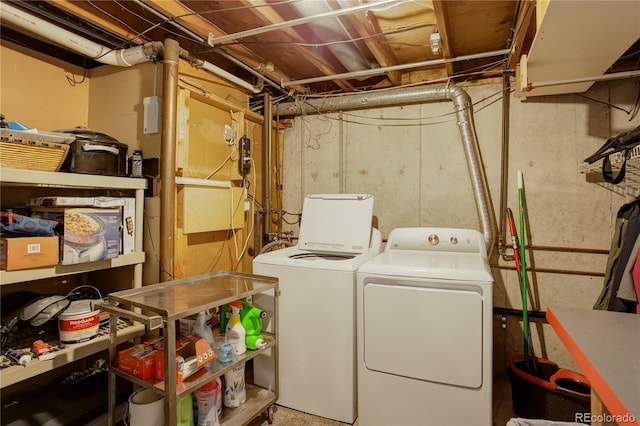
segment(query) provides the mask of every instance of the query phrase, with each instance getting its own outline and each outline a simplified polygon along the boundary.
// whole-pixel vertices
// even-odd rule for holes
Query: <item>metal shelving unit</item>
[[[100,308],[109,312],[112,322],[122,317],[143,322],[150,329],[162,327],[163,332],[165,381],[138,379],[117,369],[117,352],[118,330],[111,330],[109,395],[110,425],[117,425],[115,393],[116,376],[123,377],[141,386],[147,387],[164,396],[166,425],[175,425],[177,421],[177,399],[194,391],[203,385],[257,356],[273,353],[276,364],[278,351],[277,341],[278,283],[277,278],[241,273],[222,271],[146,286],[142,288],[111,293],[106,304]],[[212,369],[204,368],[180,383],[176,384],[175,358],[176,354],[176,321],[216,307],[257,294],[264,294],[274,297],[274,311],[270,314],[274,332],[264,333],[268,346],[257,350],[249,350],[243,355],[235,356],[233,362],[222,364],[215,360]],[[266,389],[247,383],[247,401],[238,408],[224,408],[221,417],[221,425],[245,425],[267,409],[270,414],[278,396],[278,381],[276,372],[274,379],[275,389]]]
[[[134,269],[133,288],[142,287],[142,265],[145,260],[145,254],[142,250],[144,190],[146,189],[146,180],[120,177],[26,170],[20,169],[0,168],[0,184],[3,191],[18,188],[47,188],[123,190],[135,191],[136,206],[135,241],[135,252],[108,260],[70,265],[57,265],[48,267],[14,271],[0,271],[0,287],[22,283],[28,286],[31,281],[132,265]],[[102,328],[97,337],[85,343],[70,345],[57,352],[55,358],[47,361],[33,360],[25,366],[10,367],[0,370],[0,388],[4,388],[84,358],[107,349],[110,341],[108,331]],[[144,325],[118,321],[119,343],[141,336],[145,330]]]

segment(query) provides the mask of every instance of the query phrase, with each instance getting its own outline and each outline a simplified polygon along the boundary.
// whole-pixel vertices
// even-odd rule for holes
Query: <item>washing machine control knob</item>
[[[455,245],[456,244],[459,242],[457,237],[455,236],[451,236],[450,239],[450,243]]]
[[[439,242],[439,238],[436,234],[432,234],[428,236],[428,240],[429,244],[433,245],[437,245]]]

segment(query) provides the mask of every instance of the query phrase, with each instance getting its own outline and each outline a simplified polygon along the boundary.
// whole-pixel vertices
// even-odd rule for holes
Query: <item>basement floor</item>
[[[346,423],[335,421],[294,410],[281,406],[277,406],[274,416],[272,425],[277,426],[345,426]],[[511,387],[508,377],[494,379],[493,416],[493,426],[504,426],[511,418],[515,417],[512,408]],[[252,422],[249,426],[270,426],[265,413]],[[357,419],[353,426],[358,426]]]

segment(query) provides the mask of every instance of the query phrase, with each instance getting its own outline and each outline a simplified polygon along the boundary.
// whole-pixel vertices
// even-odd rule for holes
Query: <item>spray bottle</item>
[[[246,352],[247,348],[245,340],[246,338],[246,332],[241,322],[240,316],[240,312],[242,308],[242,303],[238,301],[234,301],[229,303],[232,313],[226,327],[225,336],[226,341],[232,344],[234,348],[234,355],[240,355]]]
[[[245,342],[247,347],[252,350],[259,349],[267,345],[263,335],[261,334],[262,324],[262,319],[267,317],[267,312],[256,307],[245,301],[242,301],[242,309],[240,312],[241,323],[245,330],[246,336]]]

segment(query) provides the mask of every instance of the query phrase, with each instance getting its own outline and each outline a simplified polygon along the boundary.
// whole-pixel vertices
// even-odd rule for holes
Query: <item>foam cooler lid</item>
[[[366,194],[316,194],[306,196],[304,201],[299,235],[298,248],[320,252],[364,253],[369,249],[374,196]]]

